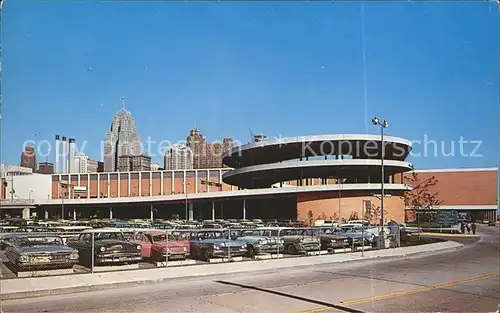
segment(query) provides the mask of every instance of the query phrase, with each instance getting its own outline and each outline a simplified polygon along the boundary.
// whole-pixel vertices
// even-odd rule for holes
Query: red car
[[[141,250],[143,259],[146,259],[151,257],[151,253],[152,243],[144,233],[140,232],[141,233],[130,233],[127,237],[128,240],[135,243],[140,244],[142,248]]]
[[[173,235],[169,233],[167,238],[167,233],[164,231],[147,231],[142,234],[146,240],[143,239],[143,253],[143,257],[149,257],[155,261],[165,261],[168,257],[168,260],[185,260],[190,254],[190,245],[188,240],[177,240]],[[144,250],[149,250],[149,252],[144,253]]]

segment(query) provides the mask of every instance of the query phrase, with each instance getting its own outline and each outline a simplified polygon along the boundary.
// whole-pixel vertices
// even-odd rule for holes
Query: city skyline
[[[250,142],[250,132],[262,133],[270,137],[331,133],[378,133],[369,123],[373,114],[389,121],[388,134],[423,142],[414,146],[422,155],[411,160],[417,168],[472,167],[498,166],[498,85],[497,72],[498,18],[493,3],[420,3],[366,4],[362,13],[360,3],[298,3],[285,5],[264,3],[179,4],[157,3],[147,6],[136,5],[116,6],[110,3],[8,3],[4,5],[3,94],[2,130],[2,163],[16,165],[25,140],[51,140],[55,133],[68,134],[79,142],[88,142],[85,153],[94,159],[100,159],[100,142],[112,116],[119,110],[121,97],[127,98],[127,108],[134,113],[138,131],[144,140],[149,137],[157,141],[182,142],[187,130],[194,124],[206,134],[208,143],[215,138],[231,137],[242,143]],[[468,143],[468,153],[459,153],[461,141],[481,141],[480,157],[469,157],[478,143]],[[438,153],[425,154],[425,139],[436,142]],[[119,21],[131,19],[139,21],[133,29]],[[83,18],[91,13],[98,13],[91,22]],[[162,164],[162,155],[152,161]],[[452,145],[456,155],[449,158]],[[424,16],[427,21],[424,26],[420,22]],[[435,149],[431,142],[427,150]]]

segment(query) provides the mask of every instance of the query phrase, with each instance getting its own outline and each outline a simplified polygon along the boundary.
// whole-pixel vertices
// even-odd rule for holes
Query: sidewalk
[[[364,252],[364,257],[361,256],[361,252],[333,255],[314,256],[310,257],[253,261],[234,263],[224,263],[205,265],[170,268],[148,269],[114,272],[45,277],[0,280],[0,300],[14,299],[89,291],[152,283],[158,283],[169,279],[213,275],[269,270],[294,267],[375,259],[397,258],[417,254],[434,253],[438,251],[454,250],[464,246],[459,243],[449,241],[432,244],[392,249],[368,251]]]

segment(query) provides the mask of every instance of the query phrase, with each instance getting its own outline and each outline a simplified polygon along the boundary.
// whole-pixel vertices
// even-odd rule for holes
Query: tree
[[[366,212],[365,215],[365,219],[371,224],[372,221],[376,222],[375,223],[375,224],[379,224],[382,216],[381,217],[382,209],[381,211],[381,206],[373,205],[370,211],[371,212]],[[384,207],[384,215],[387,216],[388,214],[387,210]]]
[[[411,176],[405,177],[406,184],[411,186],[412,190],[405,192],[405,205],[411,208],[414,213],[415,211],[417,218],[417,224],[419,224],[419,213],[423,211],[425,216],[427,216],[429,225],[431,224],[432,216],[431,212],[435,211],[442,202],[439,198],[439,192],[433,188],[439,181],[433,176],[423,179],[422,180],[416,172],[412,172]]]
[[[358,213],[355,211],[354,211],[350,213],[349,220],[359,220]]]
[[[338,216],[335,212],[331,217],[330,215],[330,220],[332,221],[336,221],[336,223],[339,219],[338,220]]]
[[[311,209],[310,211],[309,209],[308,214],[308,220],[309,226],[312,226],[314,223],[314,215]]]

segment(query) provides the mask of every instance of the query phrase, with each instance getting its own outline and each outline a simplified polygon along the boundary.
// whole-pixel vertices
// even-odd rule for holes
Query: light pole
[[[384,200],[385,196],[384,183],[385,178],[384,165],[385,150],[384,135],[384,129],[388,127],[388,123],[386,120],[380,121],[379,117],[372,117],[372,123],[376,126],[380,126],[381,132],[381,219],[380,223],[381,227],[381,234],[383,239],[381,243],[381,248],[384,248],[385,243],[384,228]]]

